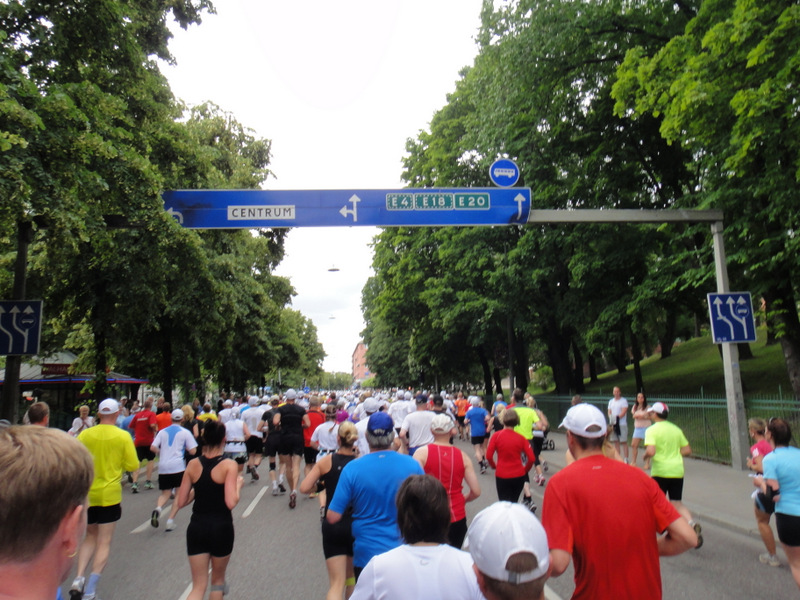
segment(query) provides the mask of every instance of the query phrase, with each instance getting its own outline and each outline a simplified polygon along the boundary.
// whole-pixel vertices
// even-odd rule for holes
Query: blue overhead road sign
[[[176,190],[163,192],[164,208],[186,228],[208,229],[340,226],[430,226],[507,225],[527,223],[531,202],[530,188],[451,188],[447,189],[340,190],[275,191],[271,190]]]
[[[749,292],[736,292],[732,293],[719,293],[707,295],[713,339],[714,343],[740,343],[756,341],[756,335],[751,296]]]
[[[42,300],[36,301],[0,301],[0,355],[33,355],[39,353],[39,347],[42,319]]]

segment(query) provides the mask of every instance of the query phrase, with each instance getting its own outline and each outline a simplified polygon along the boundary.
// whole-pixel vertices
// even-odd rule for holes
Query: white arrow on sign
[[[0,332],[4,333],[8,338],[8,349],[7,353],[10,354],[12,350],[13,344],[13,339],[11,331],[5,329],[2,325],[2,316],[5,312],[5,309],[2,307],[0,307]]]
[[[729,307],[729,310],[732,318],[741,323],[744,333],[744,337],[747,338],[748,334],[747,320],[742,315],[741,318],[735,309],[734,305],[738,303],[740,305],[746,305],[747,303],[744,297],[740,296],[736,302],[733,298],[729,298],[727,302]]]
[[[728,326],[730,330],[730,335],[732,339],[735,333],[733,324],[730,320],[723,316],[721,309],[723,302],[718,296],[714,301],[717,311],[717,318],[721,321],[725,322]]]
[[[361,201],[361,200],[358,196],[354,194],[349,200],[350,203],[352,203],[352,207],[350,210],[345,204],[339,212],[342,216],[346,218],[348,214],[353,215],[353,223],[357,222],[357,203]]]
[[[182,225],[184,224],[184,219],[182,213],[173,209],[171,206],[166,212],[171,216],[177,219],[178,223]]]
[[[518,213],[516,219],[519,220],[522,216],[522,211],[523,203],[525,202],[525,198],[522,194],[518,194],[514,199],[515,201],[518,205]]]

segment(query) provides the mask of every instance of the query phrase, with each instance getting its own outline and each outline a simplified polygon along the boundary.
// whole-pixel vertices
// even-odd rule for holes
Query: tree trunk
[[[590,378],[590,382],[597,382],[598,380],[596,358],[594,354],[590,354],[588,358],[589,366]]]
[[[170,329],[163,326],[161,330],[162,354],[163,381],[162,388],[163,394],[166,401],[172,403],[173,381],[172,346],[170,336]]]
[[[492,390],[492,374],[489,362],[485,352],[482,346],[477,346],[475,349],[481,365],[483,375],[485,395],[490,398],[493,395]]]
[[[619,334],[620,335],[616,338],[614,350],[612,353],[612,360],[619,373],[621,374],[626,372],[626,363],[625,340],[624,331]]]
[[[515,332],[513,337],[514,343],[514,357],[516,386],[526,392],[529,382],[528,359],[524,339],[522,334]]]
[[[641,360],[641,349],[640,349],[638,337],[631,327],[630,333],[632,353],[634,364],[634,369],[637,393],[640,392],[644,392],[644,386],[642,373],[640,364]]]
[[[783,352],[788,375],[795,398],[800,399],[800,323],[796,306],[796,301],[791,284],[785,283],[790,281],[788,277],[784,277],[783,283],[768,290],[764,295],[766,301],[776,329],[781,332],[779,339]]]
[[[676,337],[676,332],[677,316],[674,309],[668,309],[666,315],[666,321],[664,331],[659,337],[659,343],[661,347],[661,359],[669,358],[671,356]]]
[[[495,364],[495,366],[492,372],[494,380],[495,388],[495,394],[503,394],[502,381],[500,373],[500,369]]]
[[[508,367],[509,385],[512,390],[514,389],[516,383],[515,378],[515,370],[514,333],[510,315],[507,319],[507,337],[508,359]]]
[[[554,319],[551,316],[547,321],[546,330],[548,353],[550,365],[553,370],[553,375],[556,388],[556,394],[563,395],[567,395],[570,393],[571,365],[569,358],[569,340],[565,340]]]
[[[749,343],[737,343],[739,354],[739,360],[748,360],[754,358],[751,347]]]
[[[575,392],[581,394],[585,393],[585,388],[583,372],[583,358],[578,343],[573,336],[572,345],[572,349],[574,360],[573,381],[573,385],[572,387]]]

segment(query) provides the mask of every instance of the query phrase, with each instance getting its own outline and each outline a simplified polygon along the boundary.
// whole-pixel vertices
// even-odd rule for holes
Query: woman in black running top
[[[328,454],[319,459],[300,485],[300,492],[305,494],[315,489],[319,480],[324,484],[326,495],[326,505],[321,511],[323,551],[329,576],[329,588],[325,600],[341,600],[342,594],[346,591],[345,597],[349,597],[355,584],[353,564],[353,540],[351,531],[352,515],[351,511],[346,512],[341,521],[335,524],[329,524],[325,518],[325,514],[333,497],[342,470],[346,464],[355,459],[355,445],[358,435],[355,425],[346,421],[339,426],[338,433],[339,449],[334,453]]]
[[[178,505],[182,508],[194,500],[191,520],[187,530],[187,549],[192,576],[192,589],[187,600],[202,600],[208,586],[208,573],[211,566],[211,584],[209,600],[221,600],[226,591],[225,574],[233,547],[234,537],[233,521],[231,512],[238,502],[243,479],[239,474],[236,462],[222,457],[225,441],[225,426],[217,421],[208,421],[203,430],[204,447],[202,456],[188,463],[177,498]]]

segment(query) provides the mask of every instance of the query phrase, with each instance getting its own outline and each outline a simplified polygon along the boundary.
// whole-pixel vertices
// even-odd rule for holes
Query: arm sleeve
[[[126,440],[123,459],[123,471],[134,471],[139,468],[139,461],[133,441],[128,435]]]
[[[557,488],[553,486],[551,480],[545,493],[545,501],[543,501],[542,524],[547,534],[548,541],[548,545],[551,550],[556,549],[565,551],[572,555],[573,543],[573,537],[571,525],[567,516],[565,506]]]

